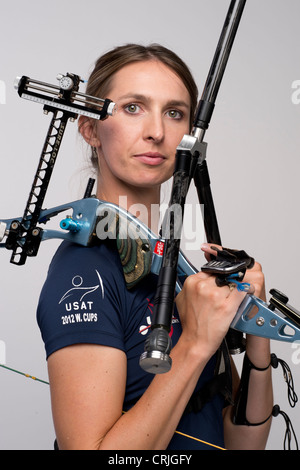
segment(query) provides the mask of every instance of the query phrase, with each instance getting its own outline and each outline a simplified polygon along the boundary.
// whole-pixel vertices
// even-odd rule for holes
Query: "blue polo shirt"
[[[56,350],[67,346],[82,343],[97,344],[117,348],[125,352],[127,359],[127,379],[124,406],[125,410],[143,394],[151,382],[153,375],[146,372],[139,366],[139,360],[144,348],[145,339],[149,333],[153,308],[153,300],[156,291],[157,275],[150,274],[135,287],[129,290],[126,286],[120,259],[112,239],[91,247],[84,247],[64,241],[58,249],[50,265],[47,277],[40,296],[37,313],[37,320],[45,346],[47,358]],[[224,401],[221,396],[216,396],[213,400],[205,405],[201,412],[184,414],[178,426],[178,431],[183,434],[175,433],[168,448],[176,450],[185,449],[213,449],[196,439],[199,439],[224,448],[222,412]],[[199,380],[197,388],[199,388],[214,375],[215,360],[214,356],[208,363]],[[172,323],[171,333],[173,347],[181,334],[180,318],[175,310]]]

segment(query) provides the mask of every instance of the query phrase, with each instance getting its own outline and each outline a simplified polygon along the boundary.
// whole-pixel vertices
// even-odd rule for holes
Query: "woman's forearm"
[[[252,369],[250,373],[248,398],[247,409],[247,420],[252,423],[261,422],[271,414],[273,406],[272,370],[270,363],[271,359],[270,344],[269,340],[263,338],[249,337],[247,340],[247,354],[249,359],[256,368],[263,369],[268,368],[265,370],[260,370]]]
[[[207,362],[205,359],[201,361],[196,355],[179,341],[173,349],[171,354],[172,360],[172,366],[170,371],[164,374],[159,374],[155,376],[151,384],[137,403],[117,421],[101,442],[100,449],[166,449],[174,433],[191,395],[193,392],[199,377]]]
[[[225,437],[226,445],[231,449],[244,449],[261,450],[265,448],[269,433],[272,419],[271,415],[273,406],[272,372],[270,364],[270,346],[269,341],[261,338],[249,337],[247,340],[247,347],[246,354],[253,365],[257,368],[266,370],[261,370],[251,369],[249,373],[249,381],[248,390],[245,391],[245,386],[243,393],[247,393],[247,404],[245,412],[245,419],[252,424],[263,423],[255,426],[233,424],[232,415],[232,410],[228,411],[226,418],[225,430],[226,428]]]

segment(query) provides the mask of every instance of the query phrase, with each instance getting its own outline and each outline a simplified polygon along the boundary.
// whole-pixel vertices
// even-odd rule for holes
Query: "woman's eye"
[[[126,105],[124,109],[129,113],[133,114],[137,114],[135,113],[139,112],[140,108],[137,104],[128,104],[130,105]]]
[[[176,110],[170,110],[169,112],[168,110],[168,115],[173,119],[180,119],[184,116],[183,115],[180,111]]]

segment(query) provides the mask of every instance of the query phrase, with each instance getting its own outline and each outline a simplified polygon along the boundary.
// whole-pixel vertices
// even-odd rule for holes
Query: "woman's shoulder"
[[[123,292],[124,288],[124,276],[120,259],[117,249],[112,243],[103,243],[88,247],[78,245],[70,242],[64,241],[58,248],[50,264],[44,285],[44,291],[50,292],[53,285],[55,289],[64,287],[70,283],[72,284],[84,281],[88,283],[92,282],[96,279],[102,280],[100,281],[114,290],[117,286],[119,292]]]
[[[122,269],[120,259],[115,244],[109,242],[105,242],[90,246],[84,246],[73,243],[72,242],[64,241],[58,248],[50,264],[49,271],[70,267],[79,266],[81,267],[88,266],[100,263],[102,265],[105,263],[106,270],[115,269],[113,270],[118,270]]]

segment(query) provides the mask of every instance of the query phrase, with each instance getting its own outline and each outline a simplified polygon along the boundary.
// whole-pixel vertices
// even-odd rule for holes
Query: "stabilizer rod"
[[[246,0],[233,0],[230,5],[205,86],[203,94],[199,104],[191,135],[184,136],[176,151],[176,167],[174,172],[170,203],[166,216],[170,221],[172,216],[168,216],[168,212],[173,210],[176,205],[182,208],[182,216],[189,183],[194,175],[191,172],[195,167],[194,160],[198,161],[198,165],[202,163],[205,157],[205,150],[203,146],[203,137],[211,118],[216,98],[236,33],[245,4]],[[170,237],[166,241],[163,255],[162,268],[159,274],[158,286],[155,298],[151,332],[145,344],[145,350],[140,359],[140,366],[145,370],[153,374],[162,373],[170,370],[172,362],[170,357],[171,345],[170,331],[176,284],[176,278],[178,255],[180,244],[178,233],[175,238],[170,230]],[[220,239],[213,242],[219,243]],[[217,222],[215,217],[213,223]],[[188,176],[187,171],[190,171]]]

